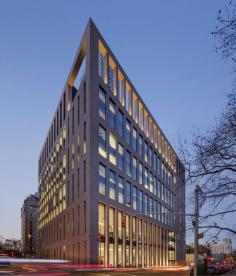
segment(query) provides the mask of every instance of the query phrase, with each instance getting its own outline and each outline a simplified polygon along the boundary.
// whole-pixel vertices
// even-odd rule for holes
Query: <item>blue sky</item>
[[[37,164],[38,156],[75,54],[88,19],[92,18],[145,102],[170,141],[177,150],[179,136],[189,138],[194,126],[204,131],[211,125],[224,106],[226,93],[230,92],[233,75],[231,67],[214,50],[214,40],[211,34],[217,22],[217,11],[227,2],[220,0],[208,0],[191,1],[187,0],[171,1],[150,0],[146,1],[114,1],[63,1],[57,0],[45,1],[13,1],[1,0],[0,8],[0,127],[0,233],[6,237],[20,238],[20,209],[26,196],[37,191]]]

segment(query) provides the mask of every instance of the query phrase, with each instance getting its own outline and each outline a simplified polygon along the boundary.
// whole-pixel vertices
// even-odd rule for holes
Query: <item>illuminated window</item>
[[[139,104],[138,99],[135,93],[133,92],[132,104],[133,118],[137,124],[138,122],[138,111],[139,113],[138,106]]]
[[[115,212],[114,208],[111,208],[110,206],[109,211],[109,229],[108,227],[109,243],[108,259],[108,263],[110,267],[114,266],[114,252],[115,254],[114,247],[114,234],[115,216]]]
[[[99,251],[99,264],[104,264],[105,262],[105,242],[104,244],[105,238],[105,206],[103,204],[99,203],[98,210],[98,222],[99,240]]]
[[[105,173],[106,169],[105,166],[100,163],[99,166],[99,193],[103,195],[105,195],[106,178]]]
[[[130,85],[126,82],[126,109],[130,116],[132,114],[131,107],[131,89]]]
[[[99,87],[99,113],[100,117],[104,119],[105,121],[106,115],[106,95],[103,89]]]
[[[99,154],[105,158],[107,157],[106,146],[106,131],[100,124],[99,127]]]
[[[130,264],[130,241],[129,243],[130,239],[130,218],[127,214],[126,217],[126,239],[125,254],[125,266],[129,266]]]
[[[148,115],[146,111],[144,111],[144,133],[145,133],[147,137],[149,137],[148,134],[149,127],[148,126]]]
[[[142,131],[143,129],[143,114],[144,116],[143,111],[143,107],[140,101],[139,104],[139,125]]]
[[[117,233],[118,239],[118,244],[117,261],[117,266],[119,267],[123,266],[123,246],[122,242],[123,236],[122,219],[122,214],[119,210],[118,213],[118,229]]]

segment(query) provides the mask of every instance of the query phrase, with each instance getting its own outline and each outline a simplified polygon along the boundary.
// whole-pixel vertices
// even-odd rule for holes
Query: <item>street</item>
[[[117,269],[100,269],[102,270],[91,268],[79,268],[75,266],[71,266],[65,265],[61,266],[53,265],[48,266],[40,265],[15,265],[9,267],[0,269],[0,275],[36,275],[40,276],[49,275],[53,276],[80,275],[89,275],[93,276],[100,275],[100,276],[104,275],[114,275],[118,276],[125,275],[131,275],[135,276],[142,275],[161,275],[165,276],[166,275],[170,276],[174,275],[179,276],[189,276],[189,271],[185,268],[164,268],[142,269],[127,268]]]

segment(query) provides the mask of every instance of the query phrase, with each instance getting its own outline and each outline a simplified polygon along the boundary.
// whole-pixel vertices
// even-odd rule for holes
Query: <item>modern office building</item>
[[[75,262],[118,267],[131,266],[166,266],[185,261],[185,216],[173,214],[185,213],[185,186],[184,169],[173,149],[130,80],[90,18],[71,69],[64,87],[39,158],[39,247],[40,257],[68,259]]]
[[[37,222],[38,200],[38,193],[36,193],[36,194],[28,196],[24,201],[23,205],[21,209],[21,234],[22,252],[25,254],[36,255],[37,248],[38,230]]]

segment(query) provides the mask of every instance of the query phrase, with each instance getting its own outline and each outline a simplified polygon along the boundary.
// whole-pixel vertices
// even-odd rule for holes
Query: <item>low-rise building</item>
[[[232,242],[230,238],[225,238],[224,240],[223,238],[223,243],[219,244],[219,243],[216,242],[218,241],[212,240],[212,242],[210,243],[211,253],[214,254],[221,254],[219,253],[230,254],[232,251]]]

